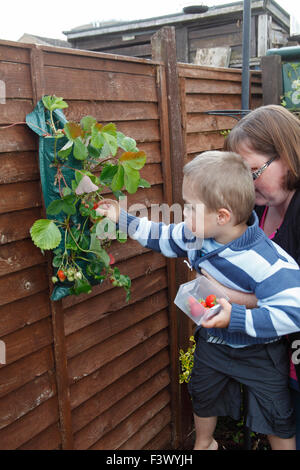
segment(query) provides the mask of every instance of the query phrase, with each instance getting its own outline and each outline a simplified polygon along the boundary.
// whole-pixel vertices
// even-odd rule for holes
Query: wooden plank
[[[35,220],[41,218],[40,210],[39,208],[35,208],[22,211],[10,212],[6,214],[0,214],[0,245],[1,245],[26,238],[29,236],[29,231]]]
[[[49,46],[39,46],[44,52],[53,54],[54,53],[60,54],[65,56],[70,56],[74,62],[74,55],[77,59],[81,56],[94,58],[100,60],[123,62],[125,68],[128,63],[142,64],[148,66],[155,65],[152,60],[150,64],[149,61],[142,59],[128,57],[120,56],[114,54],[110,54],[76,49],[72,48],[65,48]],[[63,56],[62,60],[66,60]]]
[[[38,350],[24,357],[13,363],[0,368],[0,397],[4,396],[21,387],[32,380],[48,371],[50,374],[54,373],[54,361],[53,357],[52,346],[49,345],[44,348]]]
[[[46,430],[42,431],[36,436],[24,444],[19,447],[18,450],[61,450],[61,439],[59,425],[60,424],[56,423],[47,428]]]
[[[31,100],[21,99],[10,99],[6,98],[5,104],[1,104],[0,109],[0,125],[11,124],[18,122],[25,122],[26,115],[32,111],[32,104]]]
[[[86,101],[77,101],[69,100],[68,102],[69,108],[65,109],[64,112],[68,120],[79,121],[85,115],[91,115],[96,118],[99,122],[122,121],[132,121],[154,119],[158,119],[158,111],[156,103],[127,102],[125,107],[123,102],[110,102],[92,101],[94,102]]]
[[[213,130],[216,131],[227,129],[232,129],[236,123],[236,119],[224,116],[206,115],[194,113],[187,115],[187,133],[200,132],[208,132]]]
[[[199,80],[193,79],[186,79],[186,92],[192,94],[196,93],[219,94],[241,94],[241,82],[220,81],[222,80],[212,82],[209,80],[203,79]]]
[[[0,430],[0,434],[1,450],[14,450],[40,433],[48,427],[58,421],[58,412],[57,397],[53,397],[48,400],[10,425],[6,428]]]
[[[7,128],[0,126],[0,152],[28,151],[37,149],[37,139],[33,132],[26,126],[22,124]]]
[[[0,246],[0,277],[15,272],[20,271],[23,269],[40,264],[44,262],[44,257],[40,250],[34,245],[31,240],[24,240],[9,244]]]
[[[90,450],[95,450],[118,449],[136,432],[149,421],[152,419],[153,415],[158,413],[169,404],[170,398],[169,394],[167,390],[164,390],[142,406],[132,415],[120,423],[120,425],[112,431],[108,433],[94,445],[90,447]],[[170,420],[170,409],[168,412]]]
[[[98,320],[105,314],[109,312],[115,312],[126,306],[125,299],[125,293],[119,288],[110,288],[109,282],[106,282],[107,291],[101,294],[101,302],[99,296],[94,296],[89,299],[85,298],[85,304],[79,303],[74,305],[67,311],[65,311],[65,331],[66,335],[81,328],[86,325]],[[155,270],[152,274],[144,275],[136,279],[130,270],[127,269],[126,272],[132,280],[131,297],[127,305],[131,305],[137,301],[142,299],[146,296],[152,295],[156,292],[161,290],[166,287],[167,282],[165,268]],[[142,261],[137,266],[140,270],[143,265]],[[163,257],[161,257],[163,264],[165,262]],[[120,266],[120,272],[124,272]],[[128,261],[124,264],[128,265]],[[134,262],[136,265],[136,258]]]
[[[203,151],[210,150],[219,149],[223,147],[224,141],[224,137],[218,132],[211,133],[196,133],[187,135],[187,153],[194,153],[198,152],[199,153]]]
[[[107,50],[113,47],[119,46],[123,44],[138,44],[142,42],[146,42],[150,43],[151,36],[153,32],[151,30],[146,32],[143,34],[139,34],[130,39],[123,40],[121,32],[117,35],[106,35],[94,37],[89,37],[81,38],[75,42],[75,46],[85,50],[107,52]]]
[[[0,184],[5,184],[23,181],[27,181],[36,180],[39,178],[39,171],[38,166],[36,161],[36,157],[35,153],[31,152],[11,152],[9,153],[4,153],[0,154],[0,165],[1,167]]]
[[[49,94],[55,94],[58,96],[63,96],[65,100],[73,99],[84,100],[97,100],[128,101],[157,102],[155,83],[153,77],[133,75],[123,73],[82,70],[52,67],[50,66],[45,68],[45,88]],[[84,82],[85,86],[81,87]]]
[[[21,329],[27,325],[30,325],[50,315],[49,302],[49,296],[48,291],[44,291],[29,297],[27,297],[5,305],[1,307],[0,322],[0,337]]]
[[[2,278],[0,285],[0,305],[4,305],[19,299],[30,296],[36,293],[47,289],[48,285],[47,277],[46,273],[45,266],[35,266],[22,271],[11,274]]]
[[[76,408],[116,381],[121,377],[137,369],[142,364],[150,358],[155,357],[160,351],[163,357],[169,357],[168,350],[168,329],[164,329],[136,346],[115,360],[107,363],[103,366],[96,370],[91,374],[86,376],[71,386],[71,398],[72,408]]]
[[[145,299],[124,308],[116,312],[112,315],[107,315],[99,321],[85,327],[68,336],[66,341],[67,355],[68,359],[71,358],[97,344],[122,331],[147,318],[153,314],[167,307],[168,303],[167,296],[165,291],[161,291]]]
[[[0,430],[8,426],[50,398],[56,395],[56,389],[55,378],[46,373],[41,376],[26,384],[19,389],[14,391],[0,399]]]
[[[126,121],[116,122],[118,130],[131,137],[138,141],[138,143],[143,142],[147,142],[151,141],[151,142],[160,140],[159,126],[159,122],[156,120],[152,120],[150,121]]]
[[[83,377],[94,372],[106,363],[109,356],[110,361],[123,354],[159,331],[167,327],[168,323],[167,312],[164,310],[153,315],[149,318],[130,328],[126,331],[120,333],[97,345],[69,360],[68,365],[69,379],[73,382],[77,382]]]
[[[39,183],[35,181],[30,182],[21,182],[13,184],[3,185],[0,186],[0,213],[19,211],[20,210],[29,208],[38,207],[41,205],[41,195],[39,189]]]
[[[171,420],[171,411],[170,406],[167,405],[159,412],[148,422],[140,429],[126,442],[118,448],[119,451],[123,451],[135,449],[143,449],[145,445],[161,432],[160,431],[170,424]],[[171,433],[169,430],[168,437],[169,444],[171,440]],[[162,443],[160,441],[160,446],[157,449],[166,449],[161,446]]]
[[[2,338],[6,346],[6,363],[10,364],[52,343],[52,336],[51,321],[48,317],[38,322],[36,322],[12,333]]]
[[[188,64],[182,64],[178,63],[177,68],[179,77],[199,79],[204,79],[209,80],[220,81],[241,82],[241,71],[237,69],[226,69],[218,67],[213,67],[203,66]]]
[[[151,57],[151,47],[150,40],[148,43],[129,45],[126,47],[122,45],[122,47],[111,47],[107,49],[107,52],[112,54],[116,54],[128,56],[141,57]]]
[[[6,62],[0,62],[0,79],[5,83],[6,97],[7,99],[12,98],[17,98],[28,99],[32,98],[32,91],[30,73],[30,68],[27,64]]]
[[[171,440],[171,425],[168,423],[167,425],[163,427],[161,431],[157,432],[153,439],[152,439],[141,449],[144,450],[174,450],[172,449]]]
[[[268,56],[262,57],[261,61],[262,73],[263,105],[273,104],[281,104],[281,97],[283,93],[282,70],[282,61],[281,56],[275,54]],[[272,77],[272,80],[269,79]]]
[[[31,46],[28,44],[22,44],[15,42],[11,42],[0,40],[0,62],[10,62],[28,64],[30,63],[30,50]]]
[[[194,113],[203,112],[217,110],[241,109],[241,94],[233,95],[222,95],[224,94],[216,95],[194,94],[192,95],[186,95],[186,109],[187,113]]]
[[[154,376],[134,390],[118,400],[111,394],[112,402],[110,408],[97,417],[76,434],[74,438],[74,449],[81,450],[87,449],[102,437],[105,433],[109,432],[113,429],[118,427],[119,423],[138,410],[143,404],[151,399],[155,395],[163,390],[169,383],[169,374],[165,369]]]
[[[106,388],[102,390],[74,410],[72,414],[73,420],[73,428],[75,433],[106,411],[112,406],[127,395],[134,392],[139,386],[146,382],[154,376],[160,371],[162,371],[161,375],[162,381],[167,381],[166,386],[170,381],[168,369],[162,370],[169,365],[169,357],[167,351],[163,350],[153,357],[128,373],[122,376]]]

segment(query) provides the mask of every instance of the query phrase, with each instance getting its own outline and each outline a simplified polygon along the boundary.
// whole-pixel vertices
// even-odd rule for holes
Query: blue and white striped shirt
[[[210,252],[203,254],[201,248],[206,242],[195,237],[187,228],[184,223],[166,225],[149,221],[146,217],[138,218],[130,215],[121,209],[119,228],[142,245],[159,252],[168,257],[187,257],[194,269],[200,273],[202,267],[213,277],[223,285],[246,293],[255,293],[258,300],[256,308],[248,309],[242,305],[232,303],[231,319],[228,328],[216,328],[207,330],[210,335],[220,338],[233,345],[248,345],[269,342],[284,335],[300,330],[300,270],[298,264],[280,247],[269,239],[259,227],[257,215],[253,212],[247,229],[240,237]]]

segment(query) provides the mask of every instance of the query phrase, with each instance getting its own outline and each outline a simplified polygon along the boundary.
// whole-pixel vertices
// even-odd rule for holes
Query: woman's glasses
[[[255,171],[252,172],[252,176],[254,181],[265,171],[268,167],[277,157],[278,156],[274,156],[261,167]]]

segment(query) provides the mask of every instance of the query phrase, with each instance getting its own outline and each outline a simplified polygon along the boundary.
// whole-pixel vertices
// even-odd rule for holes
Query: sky
[[[209,6],[231,3],[235,0],[228,1],[224,0],[146,0],[87,0],[83,1],[75,0],[64,0],[53,3],[39,0],[2,0],[0,11],[0,39],[16,41],[25,33],[57,39],[67,39],[63,32],[78,26],[94,22],[112,20],[126,21],[167,15],[181,12],[184,6],[195,5],[203,3]],[[277,3],[289,13],[295,16],[300,25],[300,0],[277,0]]]

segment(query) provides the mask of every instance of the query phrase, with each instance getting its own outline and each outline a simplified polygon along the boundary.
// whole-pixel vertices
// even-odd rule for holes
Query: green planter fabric
[[[42,101],[39,101],[33,111],[26,116],[26,123],[39,137],[39,163],[41,184],[44,201],[46,209],[53,200],[60,198],[59,185],[55,179],[57,168],[52,166],[54,160],[55,144],[55,137],[44,137],[45,132],[51,133],[51,129],[49,125],[50,115],[49,111],[45,109]],[[58,281],[55,285],[50,299],[56,301],[71,294],[72,283],[66,281],[62,282]],[[82,169],[81,162],[75,159],[71,153],[68,159],[68,168],[63,168],[63,176],[66,181],[67,185],[71,187],[71,182],[74,178],[74,169]],[[57,110],[53,112],[55,125],[57,129],[62,129],[67,120],[61,110]],[[67,139],[64,137],[57,139],[56,150],[57,152],[66,144]],[[78,213],[69,219],[75,224],[83,223],[83,217]],[[47,218],[63,221],[65,216],[61,213],[55,216],[47,216]],[[93,285],[98,284],[103,281],[97,281],[85,274],[88,280]],[[65,243],[63,236],[59,248],[64,249]],[[83,270],[86,263],[85,261],[78,263]],[[89,228],[84,232],[89,236]]]

